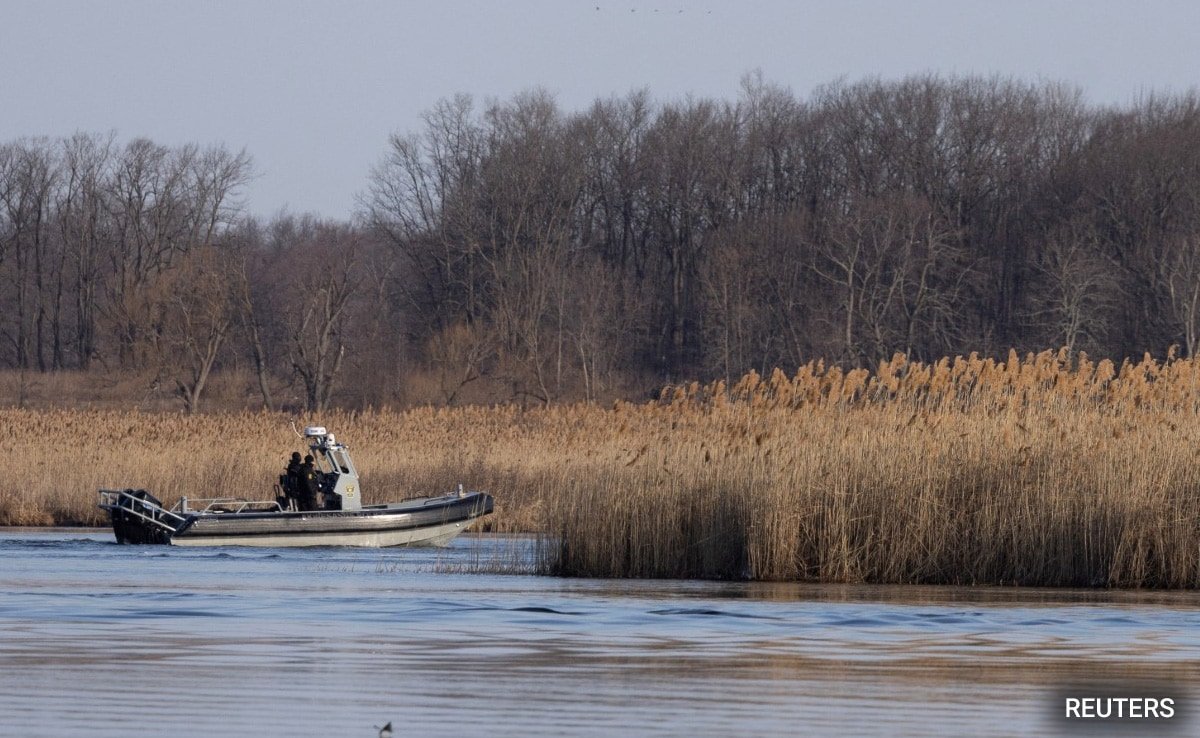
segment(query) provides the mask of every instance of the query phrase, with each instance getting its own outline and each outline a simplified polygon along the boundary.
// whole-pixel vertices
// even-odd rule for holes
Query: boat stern
[[[160,501],[145,490],[113,490],[101,489],[97,506],[108,511],[116,539],[118,544],[169,544],[173,534],[187,522],[187,518],[165,509]]]

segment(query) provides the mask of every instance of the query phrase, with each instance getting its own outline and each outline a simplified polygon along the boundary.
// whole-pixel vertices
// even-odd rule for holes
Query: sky
[[[229,1],[179,2],[0,0],[0,142],[22,137],[115,132],[121,142],[142,135],[164,144],[219,143],[252,155],[257,175],[242,195],[250,212],[264,217],[283,210],[335,218],[353,217],[371,169],[386,153],[389,134],[419,131],[422,114],[440,99],[467,92],[482,102],[539,86],[553,92],[564,110],[585,109],[594,99],[645,88],[659,101],[694,96],[735,99],[743,76],[754,70],[803,97],[822,84],[871,76],[893,79],[916,73],[1002,75],[1075,84],[1093,104],[1125,104],[1150,91],[1186,91],[1200,83],[1200,4],[1193,0],[1107,1],[1023,0],[793,1],[571,0],[317,2]]]

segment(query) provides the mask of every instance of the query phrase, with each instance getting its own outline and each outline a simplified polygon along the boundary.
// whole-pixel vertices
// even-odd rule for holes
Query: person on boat
[[[302,464],[300,452],[292,452],[290,459],[286,467],[286,474],[285,496],[292,498],[297,498],[301,489],[300,478],[301,480],[301,470]]]
[[[324,500],[320,486],[320,476],[314,465],[314,458],[310,455],[306,455],[300,469],[301,509],[310,511],[323,509]]]

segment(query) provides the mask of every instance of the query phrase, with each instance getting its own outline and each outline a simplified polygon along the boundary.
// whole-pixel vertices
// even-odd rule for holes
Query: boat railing
[[[172,508],[173,513],[231,513],[254,512],[282,512],[283,508],[277,501],[249,500],[242,498],[226,497],[190,499],[186,496],[181,498]]]
[[[110,510],[118,509],[168,531],[174,532],[185,522],[186,518],[147,499],[138,496],[131,490],[120,490],[100,489],[99,494],[99,508]]]

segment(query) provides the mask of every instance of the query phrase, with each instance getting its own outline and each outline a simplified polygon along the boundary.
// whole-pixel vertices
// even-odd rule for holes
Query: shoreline
[[[350,446],[359,470],[365,504],[467,487],[493,494],[496,509],[484,530],[542,535],[536,565],[544,573],[582,577],[1180,589],[1200,589],[1200,475],[1193,451],[1200,443],[1200,362],[1181,360],[1115,365],[1046,352],[1005,362],[958,357],[924,365],[897,357],[872,372],[809,364],[793,375],[748,375],[735,384],[681,385],[644,404],[419,408],[402,412],[330,412],[316,419],[254,413],[211,416],[90,411],[0,411],[0,425],[22,429],[13,464],[36,473],[0,489],[0,523],[12,525],[103,524],[96,488],[148,489],[168,506],[181,496],[267,498],[296,442],[292,420],[319,421]]]

